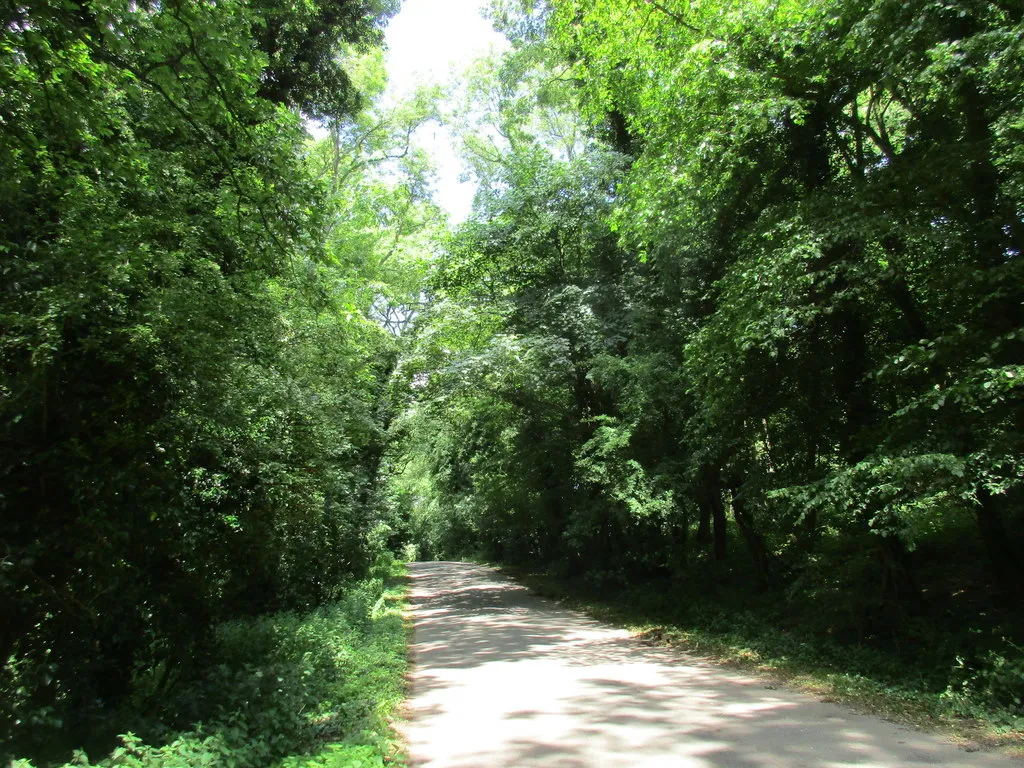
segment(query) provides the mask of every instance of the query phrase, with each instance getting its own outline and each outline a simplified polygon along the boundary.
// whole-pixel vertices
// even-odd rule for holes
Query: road
[[[628,635],[534,596],[488,567],[452,562],[412,564],[412,605],[415,627],[407,733],[413,768],[639,767],[708,768],[896,768],[927,765],[954,768],[1024,768],[1024,762],[998,755],[965,751],[933,735],[917,732],[788,690],[772,689],[766,681],[728,671],[672,649],[648,647]]]

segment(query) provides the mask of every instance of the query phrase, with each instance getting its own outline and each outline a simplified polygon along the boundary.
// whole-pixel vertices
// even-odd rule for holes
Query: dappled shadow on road
[[[429,654],[431,669],[464,669],[489,663],[538,658],[541,654],[571,663],[578,646],[586,644],[588,662],[592,662],[601,642],[608,643],[608,638],[594,638],[594,631],[607,635],[607,629],[583,616],[575,616],[572,625],[566,622],[567,612],[552,603],[531,596],[526,589],[488,570],[489,580],[481,581],[481,567],[446,563],[418,564],[414,574],[412,605],[416,618],[416,654]]]
[[[512,766],[631,766],[828,768],[886,766],[941,765],[959,768],[1016,764],[1007,760],[959,750],[932,737],[912,732],[789,691],[769,690],[761,681],[733,674],[668,649],[650,648],[626,635],[539,598],[488,568],[460,563],[424,563],[413,566],[412,605],[416,623],[409,737],[414,764],[422,768]]]

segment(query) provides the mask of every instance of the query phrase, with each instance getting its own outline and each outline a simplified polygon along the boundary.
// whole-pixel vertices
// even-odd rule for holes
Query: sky
[[[386,30],[388,86],[385,98],[396,99],[411,91],[419,81],[447,83],[453,72],[462,72],[474,58],[486,53],[492,46],[500,50],[508,46],[505,38],[491,29],[490,22],[481,17],[481,10],[488,5],[487,0],[404,0],[400,11],[390,22]],[[414,138],[417,144],[428,151],[437,164],[438,178],[435,199],[442,208],[447,210],[453,221],[463,221],[468,215],[476,186],[471,182],[459,183],[458,178],[463,171],[463,166],[455,151],[453,136],[442,126],[431,124],[420,129]]]

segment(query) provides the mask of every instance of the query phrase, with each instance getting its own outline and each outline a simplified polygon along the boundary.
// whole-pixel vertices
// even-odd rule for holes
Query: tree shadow
[[[489,568],[463,563],[423,563],[413,565],[411,604],[416,619],[408,733],[414,765],[421,768],[509,766],[645,766],[841,768],[847,766],[943,765],[952,768],[1018,765],[1012,758],[963,752],[934,737],[860,715],[792,691],[768,689],[762,681],[736,674],[672,650],[644,645],[621,630],[614,630],[535,595]]]

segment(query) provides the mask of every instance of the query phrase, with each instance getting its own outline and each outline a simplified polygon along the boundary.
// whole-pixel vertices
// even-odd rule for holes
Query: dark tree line
[[[790,601],[791,611],[830,636],[871,643],[905,631],[915,621],[986,624],[994,643],[1019,619],[1024,451],[1022,238],[1024,234],[1024,67],[1021,6],[1000,2],[655,3],[638,0],[600,2],[501,3],[494,16],[515,43],[499,70],[474,82],[501,106],[487,128],[467,135],[467,151],[484,183],[472,219],[453,235],[433,280],[437,299],[413,360],[425,382],[419,403],[406,417],[410,445],[402,483],[425,556],[477,551],[509,561],[549,563],[602,584],[626,584],[665,578],[711,585],[729,579]],[[1000,695],[1002,704],[1019,707],[1019,680]]]
[[[359,205],[403,204],[402,233],[417,232],[417,193],[375,186],[366,171],[405,127],[382,122],[372,140],[342,139],[365,129],[369,104],[351,75],[382,41],[382,25],[396,9],[388,0],[338,0],[320,3],[226,2],[6,2],[0,15],[0,510],[0,761],[14,754],[50,756],[95,735],[103,718],[127,701],[154,702],[203,666],[211,628],[225,620],[279,609],[307,609],[337,594],[346,579],[362,575],[387,537],[376,481],[394,394],[389,381],[397,359],[397,340],[370,318],[389,278],[376,263],[383,244],[402,240]],[[326,121],[337,140],[311,147],[303,117]]]

